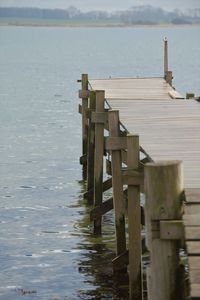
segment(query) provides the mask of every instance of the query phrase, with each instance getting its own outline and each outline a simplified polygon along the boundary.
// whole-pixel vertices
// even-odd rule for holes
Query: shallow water
[[[111,270],[111,261],[114,249],[114,235],[113,222],[111,213],[104,217],[103,238],[92,237],[92,227],[89,221],[88,208],[82,197],[84,184],[81,180],[81,168],[78,163],[81,152],[81,127],[80,117],[77,112],[78,101],[77,92],[79,86],[76,81],[82,73],[89,73],[90,77],[127,76],[162,76],[162,37],[168,36],[170,43],[170,64],[175,76],[174,84],[180,92],[193,91],[200,95],[199,28],[169,29],[125,28],[121,29],[45,28],[0,27],[0,101],[1,105],[0,118],[1,143],[0,148],[0,190],[1,194],[0,213],[0,260],[1,270],[0,299],[8,300],[19,299],[116,299],[125,298],[123,282],[113,281]]]

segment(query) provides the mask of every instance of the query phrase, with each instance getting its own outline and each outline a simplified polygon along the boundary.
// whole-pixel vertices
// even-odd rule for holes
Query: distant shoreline
[[[170,23],[158,24],[122,24],[118,23],[114,24],[107,24],[101,23],[103,24],[87,23],[84,24],[80,23],[71,23],[73,24],[67,23],[43,23],[37,22],[39,23],[31,22],[26,22],[16,21],[18,22],[10,21],[1,21],[0,19],[0,27],[8,27],[6,26],[13,27],[42,27],[73,28],[189,28],[200,27],[200,23],[192,24],[174,24]]]

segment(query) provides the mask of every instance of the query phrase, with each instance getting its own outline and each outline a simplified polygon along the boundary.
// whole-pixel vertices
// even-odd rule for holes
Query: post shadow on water
[[[79,299],[87,300],[92,299],[128,299],[128,275],[123,273],[113,274],[112,260],[115,256],[115,231],[112,212],[103,217],[102,228],[102,235],[96,236],[93,233],[93,225],[90,221],[90,210],[93,207],[86,202],[88,201],[83,199],[83,193],[85,190],[85,181],[79,181],[80,189],[79,205],[85,208],[85,211],[81,218],[76,225],[84,235],[82,242],[77,245],[78,249],[81,249],[81,256],[78,265],[79,272],[85,275],[85,281],[94,287],[89,290],[79,290],[78,294]]]

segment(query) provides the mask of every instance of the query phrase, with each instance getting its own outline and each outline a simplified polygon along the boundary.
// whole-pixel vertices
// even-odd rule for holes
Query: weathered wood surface
[[[177,91],[175,94],[175,90],[162,78],[157,77],[153,78],[131,78],[127,79],[125,78],[111,79],[113,78],[108,79],[90,80],[90,84],[93,90],[100,89],[105,89],[105,95],[106,99],[135,99],[140,100],[138,99],[144,100],[144,99],[148,100],[153,99],[153,100],[157,99],[170,100],[173,94],[177,98],[183,98]]]
[[[178,287],[178,282],[181,280],[177,276],[179,269],[179,246],[176,240],[172,239],[167,240],[154,235],[154,229],[155,225],[159,225],[159,221],[164,221],[160,229],[162,234],[165,228],[170,221],[176,220],[180,220],[182,215],[181,210],[182,205],[180,200],[183,191],[182,170],[182,163],[179,161],[169,161],[171,162],[148,163],[145,167],[145,183],[146,205],[145,210],[147,237],[147,246],[150,252],[150,270],[147,282],[148,290],[148,299],[151,300],[183,300]]]
[[[129,247],[129,291],[130,299],[137,300],[142,300],[143,298],[142,280],[141,263],[141,256],[142,252],[141,241],[141,229],[140,196],[140,185],[133,185],[132,183],[128,183],[128,225]],[[127,165],[128,169],[132,169],[137,170],[139,167],[139,162],[140,158],[139,151],[140,153],[139,146],[139,135],[127,135]]]
[[[120,111],[120,120],[130,133],[138,133],[140,137],[140,145],[154,161],[163,160],[171,160],[178,159],[184,161],[184,184],[185,188],[200,188],[200,106],[198,102],[194,100],[185,100],[173,99],[164,101],[162,100],[150,101],[142,100],[121,100],[110,100],[108,101],[112,108]]]
[[[115,110],[119,110],[120,120],[127,131],[135,134],[139,134],[140,138],[140,145],[153,161],[168,160],[179,160],[183,161],[184,171],[184,183],[186,203],[183,219],[185,228],[186,245],[189,257],[190,282],[191,286],[191,295],[192,299],[200,299],[200,201],[200,104],[193,99],[188,100],[178,99],[183,97],[177,92],[162,78],[126,78],[122,79],[112,79],[90,80],[91,89],[101,89],[105,90],[105,96],[110,107]]]
[[[114,206],[115,216],[116,238],[116,254],[117,256],[121,254],[126,251],[126,244],[125,221],[125,202],[122,200],[124,199],[123,192],[123,188],[122,167],[121,150],[116,150],[116,149],[111,151],[112,163],[112,172],[113,194]],[[119,115],[117,111],[110,111],[108,114],[109,130],[110,138],[119,137],[120,132],[119,123]]]
[[[87,154],[87,141],[88,125],[88,121],[86,116],[86,112],[88,108],[88,98],[87,96],[82,98],[82,155],[83,155]],[[88,91],[88,74],[82,74],[82,80],[81,78],[82,86],[82,90],[84,90]],[[85,164],[83,164],[83,179],[85,180],[87,177],[87,163]]]
[[[94,207],[101,205],[103,197],[103,165],[104,143],[104,124],[102,123],[96,123],[95,126],[95,145],[94,166]],[[98,90],[97,92],[96,90],[96,111],[97,113],[102,112],[104,112],[104,105],[105,95],[104,91],[102,91]],[[100,216],[99,218],[94,220],[94,234],[101,234],[101,222],[102,220]]]

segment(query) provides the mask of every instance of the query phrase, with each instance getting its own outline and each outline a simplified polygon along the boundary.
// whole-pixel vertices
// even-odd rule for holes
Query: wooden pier
[[[89,76],[82,74],[82,88],[79,93],[82,103],[79,107],[79,111],[82,115],[83,133],[83,152],[80,161],[83,165],[85,179],[87,180],[87,189],[84,196],[93,207],[91,211],[91,219],[94,223],[94,234],[101,234],[102,215],[114,208],[116,239],[116,257],[113,262],[113,272],[129,272],[129,299],[143,300],[142,255],[144,246],[141,230],[145,224],[145,242],[150,254],[150,265],[147,270],[147,294],[149,300],[171,300],[200,299],[200,103],[194,99],[185,99],[172,86],[172,74],[165,63],[165,78],[147,78],[89,79],[84,89],[83,83]],[[103,183],[103,156],[106,161],[106,172],[110,177]],[[104,201],[103,193],[112,187],[113,197]],[[185,249],[187,260],[186,268],[181,262],[181,249]],[[189,292],[186,287],[185,272],[188,266],[189,272]],[[145,208],[141,206],[140,194],[145,193]],[[125,215],[128,220],[128,233],[126,233]]]

